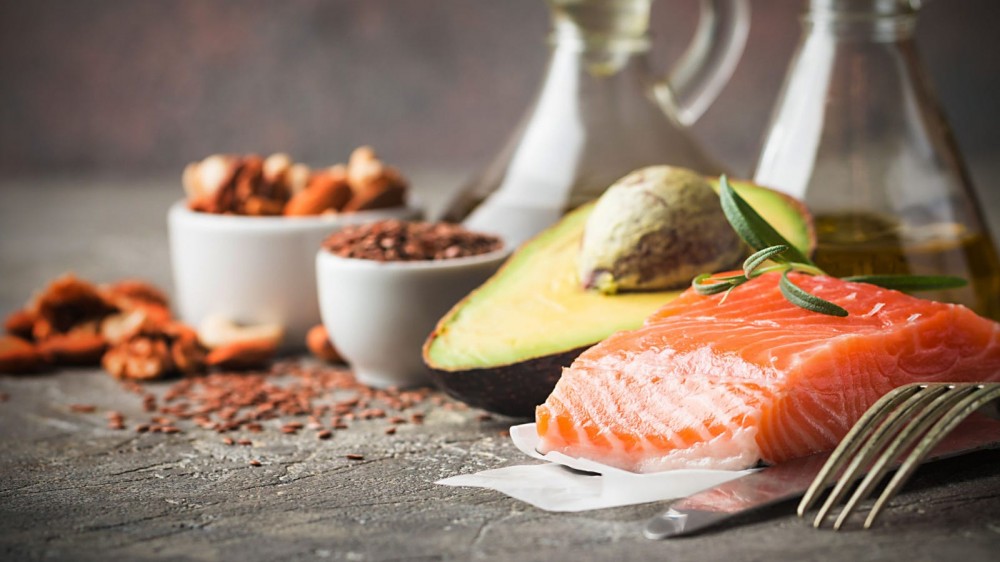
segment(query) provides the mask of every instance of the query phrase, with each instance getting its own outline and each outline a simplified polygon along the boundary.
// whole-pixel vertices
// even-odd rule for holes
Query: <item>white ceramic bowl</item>
[[[510,253],[506,248],[478,256],[432,261],[384,262],[351,258],[343,258],[322,250],[315,256],[320,306],[323,322],[336,348],[352,367],[358,380],[366,385],[383,388],[390,386],[408,387],[423,384],[429,381],[427,368],[422,361],[422,346],[440,318],[463,297],[487,280],[499,267]]]
[[[304,348],[307,330],[320,322],[316,285],[315,254],[326,236],[344,226],[389,218],[414,219],[422,215],[418,208],[408,207],[374,210],[336,216],[302,217],[253,217],[209,214],[192,211],[181,201],[174,204],[168,212],[168,225],[175,294],[179,315],[184,322],[196,326],[207,316],[220,315],[239,323],[280,323],[285,327],[284,350]]]

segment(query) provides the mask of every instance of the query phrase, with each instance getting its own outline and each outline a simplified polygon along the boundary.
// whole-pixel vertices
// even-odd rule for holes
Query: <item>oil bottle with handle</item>
[[[816,220],[817,243],[815,262],[826,271],[837,276],[872,274],[957,275],[969,280],[968,287],[918,295],[967,305],[981,314],[1000,320],[1000,261],[979,209],[967,170],[917,54],[912,36],[921,4],[920,0],[811,0],[803,21],[804,33],[773,114],[754,173],[754,182],[784,191],[805,201]]]
[[[552,17],[551,52],[547,72],[535,102],[503,150],[485,170],[460,192],[444,216],[449,221],[464,221],[470,228],[499,234],[515,246],[556,221],[565,212],[599,196],[611,184],[634,169],[654,164],[670,164],[691,168],[710,175],[724,171],[685,129],[709,106],[730,77],[742,53],[749,26],[749,4],[747,0],[701,0],[700,20],[691,45],[667,79],[653,72],[649,64],[649,18],[653,0],[546,0]],[[663,1],[660,9],[670,9],[670,2]]]

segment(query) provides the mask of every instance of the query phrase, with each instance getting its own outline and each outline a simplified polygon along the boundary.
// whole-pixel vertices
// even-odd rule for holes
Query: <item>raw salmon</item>
[[[792,274],[790,279],[803,289],[848,309],[849,316],[840,318],[807,311],[788,302],[778,290],[779,273],[759,276],[732,291],[723,303],[721,294],[707,297],[689,290],[647,319],[642,329],[615,334],[581,354],[564,373],[550,396],[535,412],[541,452],[557,451],[637,472],[695,467],[729,469],[747,468],[762,460],[770,464],[832,448],[865,410],[887,391],[910,382],[1000,381],[1000,324],[976,315],[966,307],[929,301],[862,283],[852,283],[829,277]]]

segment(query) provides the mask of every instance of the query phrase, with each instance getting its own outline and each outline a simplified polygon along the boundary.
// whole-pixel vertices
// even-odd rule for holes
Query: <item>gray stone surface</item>
[[[740,525],[674,542],[650,542],[640,535],[644,522],[666,506],[662,503],[573,514],[549,514],[491,491],[433,485],[438,478],[528,461],[500,434],[508,420],[479,421],[475,411],[434,410],[423,426],[403,425],[395,436],[383,434],[384,421],[358,422],[327,441],[318,441],[309,430],[291,437],[273,430],[251,435],[252,447],[226,446],[215,432],[193,428],[177,435],[143,434],[106,429],[105,410],[119,410],[132,422],[143,418],[140,399],[97,370],[78,370],[33,377],[0,377],[0,390],[10,398],[0,404],[0,559],[118,560],[177,559],[206,560],[646,560],[996,560],[1000,540],[1000,452],[980,453],[924,467],[874,531],[819,532],[792,516],[789,504]],[[168,287],[164,212],[179,193],[175,184],[142,187],[120,183],[94,182],[39,191],[27,183],[0,187],[0,313],[9,313],[43,282],[69,268],[100,282],[138,273]],[[94,403],[99,412],[87,415],[68,411],[71,403]],[[147,388],[161,394],[169,383],[155,383]],[[363,453],[364,461],[348,461],[347,453]],[[248,465],[251,458],[261,460],[260,468]]]

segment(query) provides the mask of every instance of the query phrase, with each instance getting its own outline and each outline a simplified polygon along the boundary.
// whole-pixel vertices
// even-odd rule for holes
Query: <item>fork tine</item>
[[[898,407],[878,426],[870,424],[863,427],[868,433],[862,439],[864,443],[856,452],[817,514],[813,522],[814,527],[819,528],[831,509],[840,501],[851,485],[859,479],[870,462],[886,445],[896,438],[897,430],[908,422],[915,415],[919,416],[928,403],[937,404],[949,391],[951,387],[935,385],[925,388],[920,392],[914,394]]]
[[[921,384],[910,384],[895,389],[886,394],[867,410],[841,441],[822,468],[806,492],[797,508],[797,513],[801,518],[805,513],[818,499],[820,494],[826,487],[829,482],[831,475],[838,471],[863,442],[863,434],[869,424],[880,421],[891,413],[898,404],[906,400],[911,396],[928,386]]]
[[[988,403],[1000,397],[1000,384],[984,384],[978,386],[975,391],[953,406],[928,432],[903,463],[898,470],[875,503],[864,524],[865,529],[870,528],[887,503],[908,480],[919,464],[935,446],[967,417],[973,412]]]
[[[833,525],[834,530],[839,530],[858,505],[882,478],[893,460],[910,447],[927,432],[928,428],[948,415],[952,407],[966,396],[976,391],[976,387],[959,387],[949,386],[946,393],[940,395],[929,405],[908,419],[900,418],[901,422],[907,424],[892,439],[877,460],[869,469],[868,474],[842,509]]]

